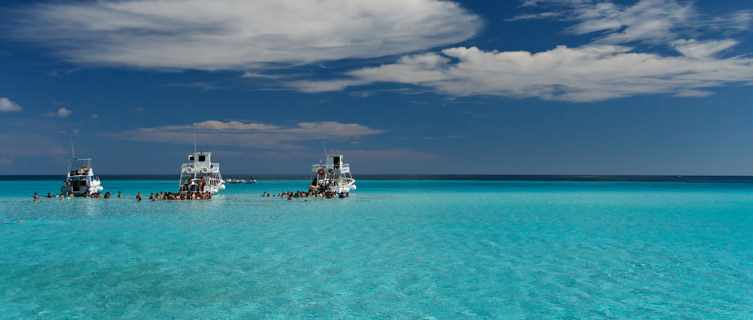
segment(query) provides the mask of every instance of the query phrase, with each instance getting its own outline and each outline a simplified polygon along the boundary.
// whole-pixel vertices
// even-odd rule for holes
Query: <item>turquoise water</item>
[[[723,183],[391,181],[359,181],[357,191],[348,199],[285,200],[259,197],[260,193],[303,189],[308,181],[264,181],[251,185],[233,185],[210,201],[134,201],[135,191],[145,193],[176,189],[176,181],[103,181],[107,192],[124,191],[123,199],[46,199],[34,204],[32,194],[58,191],[60,181],[0,181],[0,318],[76,319],[143,318],[271,318],[485,319],[490,318],[638,318],[753,319],[753,184]]]

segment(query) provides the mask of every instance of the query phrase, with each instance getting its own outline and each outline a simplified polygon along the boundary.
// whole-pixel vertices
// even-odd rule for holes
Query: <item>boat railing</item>
[[[328,165],[324,164],[314,164],[316,165],[312,165],[312,170],[324,169],[328,169],[329,167]],[[345,163],[341,163],[343,164],[340,164],[340,168],[343,169],[348,168],[349,170],[349,164]]]
[[[192,169],[197,168],[197,166],[195,166],[195,163],[183,163],[181,167],[181,169],[191,168]],[[205,167],[219,170],[220,166],[220,164],[218,163],[212,163],[208,166],[202,166],[202,168]]]

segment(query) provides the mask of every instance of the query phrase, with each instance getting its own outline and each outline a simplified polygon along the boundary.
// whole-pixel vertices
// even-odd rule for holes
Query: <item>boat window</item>
[[[189,161],[194,161],[194,156],[192,155],[190,156],[189,157]]]
[[[206,156],[205,155],[201,155],[200,154],[199,159],[198,161],[202,162],[205,161]]]
[[[339,168],[340,166],[340,157],[333,157],[334,166],[335,168]]]

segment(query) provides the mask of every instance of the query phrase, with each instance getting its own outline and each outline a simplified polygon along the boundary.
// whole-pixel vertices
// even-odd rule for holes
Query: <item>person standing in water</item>
[[[34,194],[34,202],[37,202],[39,199],[38,193],[36,191]]]
[[[142,197],[139,191],[136,196],[137,201],[141,201],[142,199]]]
[[[121,198],[121,191],[118,191],[117,198]]]

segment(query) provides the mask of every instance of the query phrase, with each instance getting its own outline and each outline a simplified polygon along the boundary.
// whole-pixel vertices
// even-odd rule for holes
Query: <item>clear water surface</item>
[[[60,181],[0,181],[0,318],[83,319],[132,318],[136,319],[253,318],[502,319],[515,318],[628,318],[753,319],[753,183],[422,181],[358,181],[358,189],[349,199],[286,200],[260,197],[259,193],[304,189],[308,181],[282,180],[233,185],[210,201],[134,201],[136,190],[145,193],[176,189],[176,181],[104,180],[106,191],[125,193],[123,199],[46,199],[34,204],[32,194],[58,191]]]

